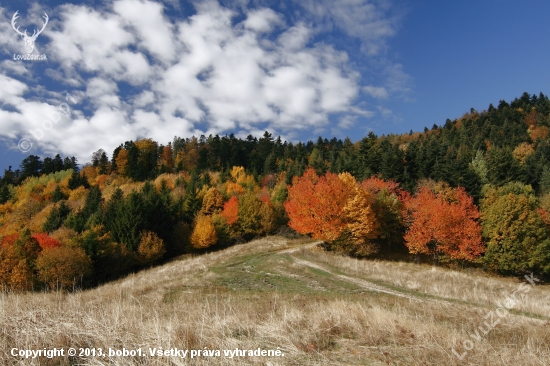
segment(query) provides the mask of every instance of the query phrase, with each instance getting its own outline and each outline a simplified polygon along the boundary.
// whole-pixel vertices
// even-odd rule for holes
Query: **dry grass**
[[[1,294],[0,302],[0,363],[7,365],[211,365],[387,365],[550,365],[550,324],[546,321],[510,314],[494,329],[474,343],[474,347],[461,363],[452,353],[452,347],[462,354],[462,344],[485,321],[484,317],[491,308],[491,297],[518,286],[512,280],[485,277],[424,266],[376,261],[357,261],[320,252],[313,249],[294,251],[287,249],[304,244],[274,237],[261,240],[198,257],[180,259],[89,291],[75,293]],[[196,358],[192,360],[173,357],[42,358],[23,362],[9,354],[12,347],[27,349],[82,347],[130,349],[154,347],[188,349],[277,349],[282,349],[285,357]],[[548,288],[538,285],[517,308],[548,317]],[[380,287],[407,294],[416,300],[363,287],[373,281]],[[451,300],[432,301],[430,296],[444,297]]]

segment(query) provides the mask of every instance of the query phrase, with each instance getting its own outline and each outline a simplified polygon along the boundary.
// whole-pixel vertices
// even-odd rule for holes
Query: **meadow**
[[[280,237],[269,237],[199,256],[182,256],[162,265],[139,272],[96,288],[77,292],[1,293],[0,305],[0,363],[6,365],[460,365],[544,365],[550,363],[550,287],[536,282],[533,287],[524,279],[494,277],[474,270],[461,271],[421,264],[375,260],[359,260],[323,251],[315,242],[308,239],[291,240]],[[25,359],[10,354],[12,348],[35,350],[57,348],[130,349],[143,349],[145,356],[64,357]],[[149,349],[221,350],[222,357],[149,356]],[[223,357],[223,350],[281,350],[283,357],[248,356]],[[517,300],[501,318],[497,314],[498,304],[515,292]]]

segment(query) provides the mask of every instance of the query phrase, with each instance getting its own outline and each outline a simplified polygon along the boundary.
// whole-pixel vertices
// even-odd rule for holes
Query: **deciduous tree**
[[[199,215],[196,219],[196,223],[193,232],[191,236],[191,242],[193,246],[198,249],[202,249],[207,248],[215,244],[218,239],[216,233],[215,227],[212,223],[211,217]]]
[[[465,260],[472,261],[476,259],[484,252],[485,248],[481,238],[481,227],[478,222],[479,216],[478,208],[473,204],[473,199],[460,187],[454,190],[452,195],[441,193],[434,193],[424,186],[407,204],[407,208],[411,214],[411,223],[405,236],[406,244],[412,254],[431,254],[436,259],[442,254],[454,260]]]
[[[238,216],[239,202],[237,196],[232,196],[224,205],[223,212],[222,210],[221,216],[224,217],[228,225],[232,225],[236,223],[238,221],[239,215]]]

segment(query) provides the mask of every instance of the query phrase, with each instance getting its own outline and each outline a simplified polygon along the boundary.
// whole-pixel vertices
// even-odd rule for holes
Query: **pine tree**
[[[52,201],[55,203],[59,202],[59,201],[67,199],[68,197],[67,195],[63,193],[59,185],[57,185],[52,195]]]
[[[81,186],[87,189],[90,187],[90,186],[87,179],[85,175],[83,175],[79,174],[76,170],[73,170],[73,172],[69,180],[68,184],[68,188],[72,190],[73,190]]]
[[[45,232],[50,233],[60,228],[62,224],[70,213],[70,209],[65,203],[64,201],[61,201],[58,207],[56,204],[47,218],[42,230]]]

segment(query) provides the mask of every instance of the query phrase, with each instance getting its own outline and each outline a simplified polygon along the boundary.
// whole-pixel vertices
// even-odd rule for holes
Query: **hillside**
[[[278,237],[269,237],[205,255],[180,257],[168,263],[86,291],[70,293],[65,292],[2,294],[0,298],[0,341],[4,346],[0,355],[0,363],[7,365],[136,365],[182,365],[186,364],[241,365],[253,364],[276,365],[454,365],[463,364],[486,365],[540,365],[550,363],[550,289],[544,285],[531,286],[516,279],[491,277],[472,271],[464,272],[410,263],[352,259],[325,252],[316,247],[317,242],[301,239],[292,241]],[[148,354],[150,348],[189,350],[282,349],[283,357],[232,357],[196,357],[192,360],[175,357],[96,357],[39,359],[23,361],[9,354],[13,347],[24,349],[64,348],[141,349]],[[483,333],[484,322],[497,322],[497,304],[515,292],[519,301],[500,319],[496,328]],[[463,344],[470,339],[473,346],[460,363],[452,348],[461,356],[465,351]],[[469,336],[477,331],[479,341]]]
[[[542,93],[538,96],[525,93],[509,103],[504,101],[481,112],[473,110],[459,118],[423,132],[378,137],[372,133],[357,142],[323,139],[295,144],[273,137],[267,130],[262,138],[226,136],[176,138],[166,145],[149,138],[126,142],[115,149],[110,157],[100,148],[92,155],[92,162],[80,169],[75,158],[28,156],[21,164],[21,170],[6,169],[0,181],[0,290],[19,291],[96,286],[132,272],[183,254],[198,254],[290,230],[325,242],[330,250],[361,258],[414,258],[439,264],[482,268],[488,272],[521,277],[532,272],[546,280],[550,279],[550,100]]]

